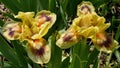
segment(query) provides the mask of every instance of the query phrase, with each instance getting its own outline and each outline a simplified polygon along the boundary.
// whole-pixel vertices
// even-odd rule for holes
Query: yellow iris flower
[[[110,25],[110,23],[105,23],[105,18],[103,17],[98,16],[96,13],[92,13],[92,14],[81,15],[80,17],[74,19],[72,25],[77,26],[80,28],[79,33],[81,35],[85,37],[86,38],[93,38],[95,36],[97,36],[95,35],[99,32],[102,32],[106,30]]]
[[[90,2],[86,1],[83,1],[82,3],[78,5],[77,10],[77,15],[78,17],[74,19],[69,29],[67,29],[67,31],[62,33],[61,35],[60,33],[60,37],[57,40],[56,45],[63,49],[69,48],[73,45],[76,44],[81,37],[90,38],[93,42],[98,50],[100,50],[108,52],[112,51],[112,49],[118,45],[117,41],[113,40],[112,38],[108,38],[108,36],[104,36],[104,35],[103,31],[104,33],[106,29],[110,27],[111,24],[109,23],[105,23],[105,18],[98,15],[97,14],[95,11],[95,10],[93,6]],[[100,35],[99,34],[103,35],[102,38],[102,39],[96,35]],[[67,39],[67,41],[65,40],[63,39]]]
[[[80,38],[82,36],[86,38],[90,38],[91,39],[96,37],[96,35],[98,32],[102,32],[106,30],[110,25],[110,23],[105,23],[105,21],[104,17],[101,17],[96,14],[97,13],[91,13],[93,14],[88,14],[82,15],[79,17],[74,19],[72,24],[68,30],[62,34],[61,35],[59,39],[58,39],[56,43],[60,48],[65,49],[70,47],[76,43],[77,43],[79,39],[77,38]],[[70,40],[71,39],[74,41],[64,41],[64,38],[67,34],[68,36],[67,37],[71,36]]]
[[[48,30],[52,27],[56,20],[56,15],[55,13],[51,13],[50,11],[43,10],[39,12],[36,15],[36,17],[34,12],[19,12],[18,15],[14,16],[17,18],[21,19],[22,22],[18,23],[7,24],[4,28],[3,30],[3,34],[7,39],[11,40],[15,40],[16,38],[20,40],[21,41],[25,41],[25,39],[28,43],[26,47],[27,49],[26,48],[29,57],[30,57],[31,60],[37,63],[41,64],[46,63],[50,60],[50,56],[51,52],[50,53],[50,48],[45,39],[41,38],[46,34],[47,34]]]

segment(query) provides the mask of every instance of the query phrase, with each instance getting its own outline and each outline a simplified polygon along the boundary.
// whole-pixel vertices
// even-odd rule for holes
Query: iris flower
[[[111,24],[109,23],[105,23],[105,18],[103,17],[98,16],[96,12],[95,14],[94,7],[88,2],[83,2],[82,4],[78,5],[78,7],[77,11],[78,17],[74,19],[72,25],[80,27],[79,33],[77,34],[79,34],[86,38],[90,38],[93,42],[94,43],[96,48],[101,51],[104,51],[108,53],[113,52],[111,51],[115,49],[114,48],[118,45],[118,42],[115,40],[111,38],[109,37],[111,36],[105,35],[105,30],[110,27]]]
[[[86,1],[86,2],[84,1],[78,5],[77,10],[77,15],[78,17],[74,19],[69,29],[67,29],[67,31],[61,34],[59,38],[56,43],[57,45],[58,46],[63,49],[69,48],[73,45],[76,44],[81,37],[88,38],[92,40],[98,50],[106,50],[104,51],[109,52],[116,47],[118,43],[116,43],[118,42],[112,39],[107,36],[104,36],[104,33],[106,29],[110,27],[111,24],[109,23],[105,23],[105,18],[98,15],[97,14],[95,11],[94,7],[93,6],[90,2]],[[100,33],[101,37],[98,36]],[[101,38],[102,36],[102,40]]]
[[[50,48],[45,39],[43,39],[43,36],[47,34],[48,30],[52,27],[56,20],[56,14],[50,12],[50,11],[43,10],[39,12],[36,15],[36,17],[34,12],[19,12],[18,15],[14,16],[17,18],[21,19],[21,22],[20,23],[16,23],[8,24],[4,27],[4,30],[3,35],[10,40],[15,40],[15,38],[16,38],[22,42],[25,41],[29,42],[28,43],[26,46],[27,49],[26,50],[31,60],[37,63],[41,64],[49,62],[50,58]]]
[[[72,25],[77,26],[80,28],[79,33],[81,35],[85,37],[86,38],[93,38],[95,36],[97,36],[95,35],[99,32],[104,32],[110,25],[110,23],[105,23],[105,18],[103,17],[98,16],[96,13],[92,13],[94,14],[89,14],[83,15],[79,17],[74,19]]]
[[[105,23],[105,18],[103,17],[98,16],[95,12],[93,13],[84,14],[74,19],[70,27],[67,31],[60,35],[62,36],[58,39],[56,44],[61,48],[64,49],[71,47],[73,45],[78,42],[79,39],[77,38],[80,38],[82,36],[86,38],[91,38],[89,39],[95,38],[97,33],[100,32],[102,32],[106,30],[110,25],[110,23]],[[65,38],[68,37],[69,39],[73,39],[75,41],[64,41],[64,37]]]

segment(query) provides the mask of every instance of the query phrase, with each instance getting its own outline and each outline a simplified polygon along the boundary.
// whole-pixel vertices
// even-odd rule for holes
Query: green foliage
[[[50,45],[51,47],[51,58],[49,62],[49,63],[42,65],[37,64],[31,61],[28,57],[25,50],[25,46],[20,42],[17,40],[13,41],[9,41],[5,38],[3,37],[1,28],[5,23],[4,21],[0,20],[0,57],[5,58],[0,60],[0,66],[4,68],[27,68],[31,67],[36,68],[44,68],[42,67],[49,68],[89,68],[89,67],[92,63],[93,67],[93,68],[97,68],[98,60],[100,59],[97,59],[99,51],[98,52],[95,48],[93,51],[90,51],[91,45],[89,45],[87,39],[80,40],[79,42],[72,47],[71,47],[69,52],[71,56],[67,56],[62,62],[62,51],[66,51],[61,49],[57,46],[56,45],[56,41],[57,31],[62,30],[60,29],[68,28],[69,26],[69,25],[76,16],[76,13],[77,5],[81,2],[86,0],[0,0],[11,12],[13,14],[3,13],[3,15],[8,17],[15,21],[21,21],[21,20],[14,18],[14,15],[18,14],[19,11],[28,12],[35,12],[35,13],[41,10],[49,10],[52,12],[56,13],[57,17],[57,20],[53,26],[49,31],[44,37]],[[112,8],[113,6],[114,8],[115,4],[118,4],[119,0],[111,1],[113,0],[88,0],[86,1],[91,1],[95,7],[99,15],[103,15],[106,19],[107,17],[107,22],[111,22],[111,26],[108,31],[110,32],[114,32],[115,34],[115,38],[119,43],[120,37],[120,21],[119,16],[115,13],[113,13]],[[117,49],[113,52],[113,56],[111,58],[111,62],[113,59],[116,64],[112,67],[116,68],[120,66],[120,52],[119,48],[115,48]],[[119,13],[120,13],[120,9],[115,9]],[[98,9],[102,9],[103,10],[98,10]],[[118,7],[120,8],[120,6],[116,6]],[[115,58],[117,59],[114,59]]]
[[[56,34],[53,34],[49,39],[50,44],[51,48],[51,58],[48,64],[48,68],[61,68],[61,63],[62,65],[61,61],[62,57],[62,50],[58,47],[56,46],[55,42],[56,38]]]
[[[17,67],[15,68],[20,67],[21,67],[19,61],[19,60],[15,52],[15,50],[10,47],[10,43],[0,34],[0,43],[1,41],[0,49],[1,53],[12,63],[12,66]]]

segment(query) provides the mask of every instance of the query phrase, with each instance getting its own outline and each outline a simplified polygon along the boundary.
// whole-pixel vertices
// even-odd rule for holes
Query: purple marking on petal
[[[9,31],[12,31],[12,28],[9,28]]]
[[[50,21],[51,19],[51,17],[45,16],[46,20],[46,21]]]
[[[45,49],[43,45],[40,49],[34,49],[32,50],[35,55],[38,56],[43,56],[45,52]]]
[[[107,33],[106,38],[106,40],[102,41],[103,42],[98,44],[101,46],[105,46],[103,47],[109,48],[112,43],[112,39]]]
[[[85,9],[86,7],[91,14],[91,9],[87,6],[89,5],[85,5],[81,7],[81,10]]]
[[[8,35],[11,37],[13,37],[15,31],[12,30],[12,28],[9,28],[9,32],[10,31]]]
[[[14,31],[10,31],[8,35],[11,37],[13,37],[14,33]]]
[[[50,21],[51,19],[52,18],[46,15],[47,14],[42,14],[39,18],[45,17],[46,19],[46,21]]]
[[[72,36],[67,34],[63,37],[63,40],[64,42],[71,41]]]

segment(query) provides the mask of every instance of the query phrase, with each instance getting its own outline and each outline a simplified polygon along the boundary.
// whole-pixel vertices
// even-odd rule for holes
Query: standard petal
[[[95,35],[96,37],[96,35],[99,31],[98,27],[96,27],[90,26],[92,27],[85,28],[81,28],[81,31],[80,29],[79,34],[85,37],[86,38],[93,38]]]
[[[108,28],[109,28],[111,24],[109,23],[105,23],[105,18],[103,17],[99,17],[97,20],[97,25],[95,26],[98,26],[100,30],[100,32],[104,31]]]
[[[15,16],[15,18],[18,18],[22,20],[22,23],[28,25],[30,28],[34,23],[33,24],[34,19],[35,18],[33,18],[35,13],[33,12],[18,12],[18,15]]]

